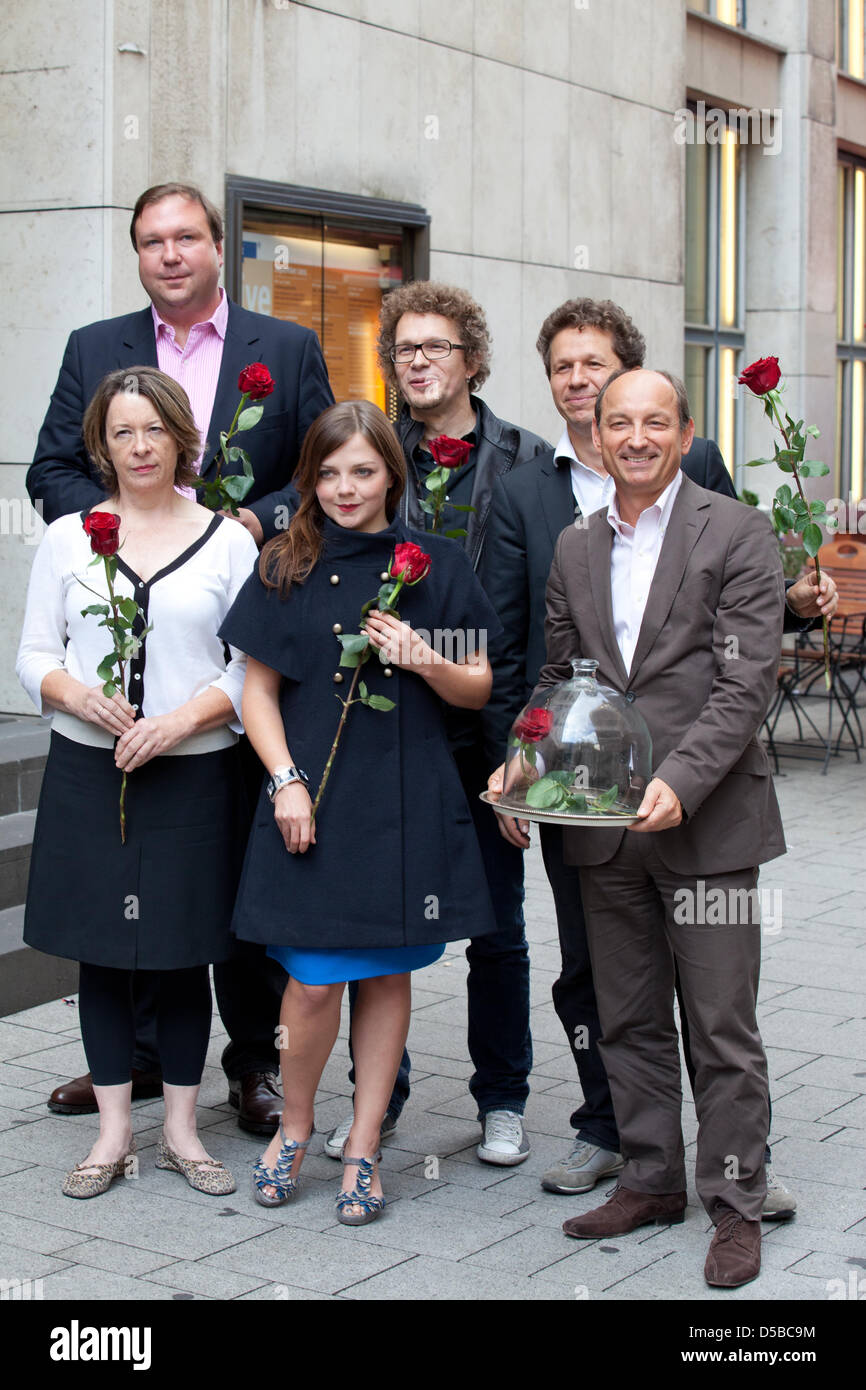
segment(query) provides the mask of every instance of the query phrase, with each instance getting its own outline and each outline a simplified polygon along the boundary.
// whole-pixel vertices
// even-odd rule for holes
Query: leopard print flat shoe
[[[114,1163],[98,1164],[83,1162],[76,1165],[66,1176],[62,1185],[62,1193],[69,1197],[83,1199],[94,1197],[107,1191],[115,1177],[123,1176],[128,1170],[128,1165],[136,1151],[136,1143],[133,1137],[128,1153]]]
[[[198,1191],[211,1195],[227,1195],[236,1191],[236,1183],[231,1173],[220,1161],[209,1158],[202,1160],[191,1160],[181,1157],[170,1148],[163,1139],[158,1144],[156,1163],[157,1168],[176,1171],[183,1175],[191,1187]]]

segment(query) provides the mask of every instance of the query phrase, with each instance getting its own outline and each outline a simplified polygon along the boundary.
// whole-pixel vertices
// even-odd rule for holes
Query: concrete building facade
[[[145,303],[127,230],[137,193],[163,179],[194,182],[230,213],[226,243],[228,289],[244,293],[246,255],[269,241],[256,240],[251,188],[283,218],[367,217],[372,245],[386,204],[405,234],[378,284],[419,271],[465,286],[486,306],[493,339],[493,374],[483,393],[493,410],[554,440],[560,429],[534,343],[548,310],[571,295],[609,296],[625,306],[648,337],[648,362],[687,374],[706,431],[717,435],[736,478],[767,497],[776,484],[769,470],[740,471],[771,442],[759,409],[734,396],[731,377],[756,356],[780,356],[793,409],[822,429],[819,453],[832,467],[823,495],[862,493],[866,172],[866,84],[863,80],[863,6],[855,0],[704,0],[694,11],[676,0],[336,0],[81,0],[72,7],[35,0],[0,16],[6,70],[2,75],[3,332],[0,341],[4,439],[0,455],[0,522],[4,603],[0,612],[0,711],[31,712],[12,669],[38,527],[23,482],[70,330]]]

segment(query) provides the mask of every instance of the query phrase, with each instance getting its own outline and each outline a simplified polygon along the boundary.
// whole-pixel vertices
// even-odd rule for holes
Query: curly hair
[[[624,309],[609,300],[594,300],[587,297],[567,301],[549,314],[542,325],[536,345],[549,379],[551,343],[556,334],[565,329],[582,329],[591,327],[611,334],[613,350],[625,369],[643,366],[646,349],[645,339]]]
[[[490,354],[491,340],[484,312],[480,305],[462,288],[432,281],[413,281],[388,293],[383,299],[380,312],[377,351],[380,369],[386,382],[399,393],[399,384],[389,352],[395,342],[397,324],[404,314],[436,314],[452,320],[458,326],[458,334],[463,344],[467,362],[475,364],[475,371],[468,383],[470,393],[479,390],[490,375]]]

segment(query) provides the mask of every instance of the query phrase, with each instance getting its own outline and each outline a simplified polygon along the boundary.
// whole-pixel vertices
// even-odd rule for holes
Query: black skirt
[[[237,746],[204,754],[157,757],[128,775],[126,801],[126,844],[121,844],[118,806],[121,781],[112,750],[80,744],[53,732],[36,821],[24,929],[24,942],[47,953],[103,966],[127,969],[178,969],[226,959],[229,954],[229,926],[246,839],[246,803],[240,777]]]

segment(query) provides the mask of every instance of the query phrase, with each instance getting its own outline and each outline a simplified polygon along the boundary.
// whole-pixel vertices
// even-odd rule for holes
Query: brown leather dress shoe
[[[749,1221],[732,1209],[725,1207],[723,1214],[716,1227],[705,1264],[705,1277],[708,1284],[719,1287],[734,1288],[754,1280],[761,1271],[761,1221]]]
[[[93,1086],[90,1072],[61,1085],[53,1091],[47,1102],[47,1106],[52,1112],[60,1114],[87,1114],[96,1113],[98,1109]],[[156,1098],[162,1096],[162,1077],[159,1071],[144,1072],[132,1069],[132,1101]]]
[[[578,1217],[571,1218],[563,1223],[562,1229],[567,1236],[582,1239],[597,1239],[625,1234],[641,1226],[654,1223],[660,1225],[675,1224],[683,1222],[687,1201],[686,1191],[666,1195],[638,1192],[619,1186],[605,1204]]]
[[[283,1097],[277,1086],[277,1075],[269,1072],[251,1072],[237,1080],[229,1080],[229,1102],[238,1112],[238,1124],[245,1131],[262,1136],[272,1137],[279,1125],[282,1117]]]

